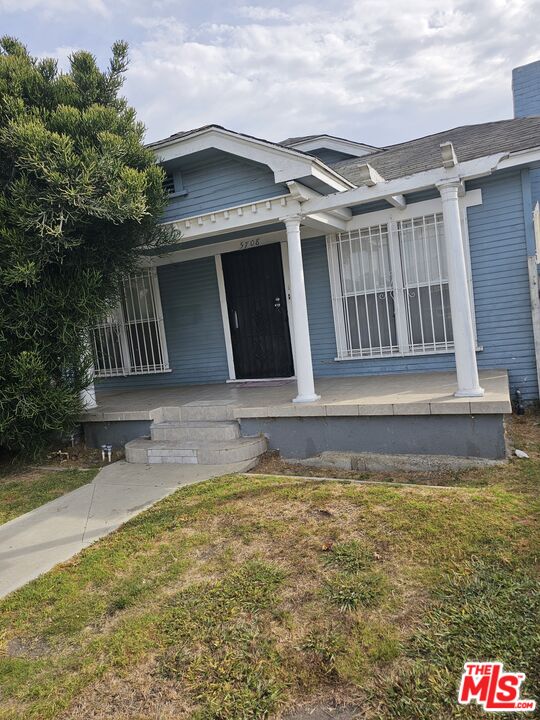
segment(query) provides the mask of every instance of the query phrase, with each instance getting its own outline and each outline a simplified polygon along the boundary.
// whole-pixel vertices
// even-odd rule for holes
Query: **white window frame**
[[[151,319],[155,324],[159,346],[155,348],[151,339],[150,355],[156,358],[156,349],[161,359],[161,363],[153,363],[151,369],[149,366],[135,365],[131,360],[135,347],[128,335],[128,326],[145,322],[138,319],[130,321],[126,318],[121,304],[101,323],[96,326],[91,334],[96,378],[106,378],[136,375],[143,375],[170,372],[168,353],[159,285],[156,267],[148,266],[126,279],[123,284],[123,289],[135,278],[145,275],[149,278],[152,291],[153,317]],[[100,331],[104,337],[109,357],[117,361],[116,367],[100,367],[95,336]],[[119,346],[117,352],[112,344],[108,342],[106,333],[114,328],[118,335]],[[145,354],[148,358],[148,347],[144,338]],[[139,344],[139,354],[142,349]],[[130,351],[130,341],[132,346]]]
[[[453,342],[440,349],[420,349],[409,346],[405,302],[395,301],[395,320],[399,350],[383,353],[376,351],[353,355],[347,346],[345,314],[341,300],[341,284],[339,262],[336,253],[336,235],[331,235],[326,238],[328,264],[337,351],[336,361],[350,361],[380,359],[392,357],[406,357],[453,353]],[[433,215],[442,213],[442,203],[439,198],[409,205],[403,210],[392,209],[354,216],[348,225],[348,231],[360,230],[379,225],[387,225],[392,267],[393,289],[399,297],[399,291],[403,291],[403,281],[401,267],[397,223],[401,220],[412,220],[419,217]],[[460,211],[474,332],[476,337],[476,325],[467,216],[467,208],[482,203],[481,190],[468,191],[460,201]],[[477,350],[483,349],[477,343]]]

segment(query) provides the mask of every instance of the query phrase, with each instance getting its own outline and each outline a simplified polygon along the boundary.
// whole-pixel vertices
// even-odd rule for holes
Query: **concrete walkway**
[[[112,532],[128,520],[181,487],[222,475],[247,470],[251,464],[246,462],[218,466],[204,465],[148,465],[117,462],[102,469],[92,482],[0,526],[0,597],[4,596],[68,559],[100,538]]]

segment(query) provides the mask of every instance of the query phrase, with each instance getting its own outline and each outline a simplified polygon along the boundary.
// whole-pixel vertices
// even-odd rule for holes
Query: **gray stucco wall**
[[[241,420],[242,435],[254,435],[262,431],[268,438],[270,448],[280,451],[282,457],[295,458],[311,457],[328,450],[337,451],[406,454],[436,454],[497,459],[506,455],[503,415],[470,416],[466,415],[390,416],[354,417],[257,418]]]
[[[121,449],[129,441],[137,438],[149,435],[151,421],[147,420],[139,421],[90,422],[83,424],[84,440],[87,447],[98,448],[105,444],[111,444],[114,449]]]

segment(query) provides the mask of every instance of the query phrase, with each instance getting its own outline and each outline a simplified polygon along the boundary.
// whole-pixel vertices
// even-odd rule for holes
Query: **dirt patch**
[[[147,720],[175,720],[192,716],[194,708],[187,700],[185,691],[179,683],[161,678],[156,672],[154,660],[140,666],[126,678],[108,674],[85,691],[64,714],[60,715],[61,720],[139,720],[143,717]]]
[[[360,706],[354,705],[336,705],[331,702],[329,703],[319,703],[294,710],[282,716],[283,720],[354,720],[362,717]]]
[[[513,438],[511,445],[526,451],[530,457],[536,459],[540,458],[540,444],[539,440],[540,432],[540,412],[533,410],[528,410],[525,415],[521,416],[512,415],[507,421],[508,429],[511,433],[519,436],[519,440]]]
[[[313,478],[330,478],[357,481],[363,480],[388,482],[446,486],[458,484],[462,473],[461,471],[427,472],[373,472],[346,470],[332,466],[325,466],[315,467],[297,463],[281,458],[278,451],[268,451],[261,456],[258,465],[249,472],[256,474],[308,477]]]
[[[87,447],[83,444],[75,444],[77,445],[52,448],[47,455],[42,467],[54,469],[73,469],[101,467],[108,464],[107,458],[103,461],[101,449]],[[123,450],[113,450],[111,458],[111,462],[123,459],[124,455]]]
[[[8,643],[6,649],[6,655],[9,657],[16,658],[35,659],[43,657],[50,653],[50,647],[48,643],[41,638],[29,639],[31,638],[12,638]]]

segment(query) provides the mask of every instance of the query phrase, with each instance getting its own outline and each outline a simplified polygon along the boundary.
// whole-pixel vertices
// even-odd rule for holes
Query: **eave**
[[[147,146],[154,151],[159,162],[165,162],[213,148],[268,166],[273,171],[275,183],[283,183],[303,177],[312,176],[320,180],[333,189],[340,191],[357,187],[337,172],[318,159],[300,151],[241,134],[216,126],[208,126],[188,134],[151,144]]]

